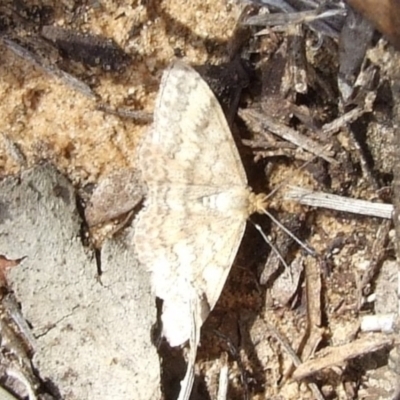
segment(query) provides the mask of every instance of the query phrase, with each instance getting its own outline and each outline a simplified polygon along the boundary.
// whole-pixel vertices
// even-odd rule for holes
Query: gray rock
[[[74,190],[70,183],[51,166],[42,166],[23,172],[20,178],[7,178],[0,182],[0,253],[11,259],[28,256],[23,262],[9,271],[8,281],[22,307],[22,313],[30,323],[36,340],[33,362],[42,378],[49,380],[56,386],[62,398],[70,400],[79,399],[160,399],[159,384],[160,379],[158,355],[150,340],[150,331],[156,317],[154,298],[151,294],[149,275],[139,267],[133,254],[130,230],[116,240],[109,240],[102,249],[101,280],[97,278],[97,267],[93,253],[83,247],[79,235],[81,220],[77,211]]]

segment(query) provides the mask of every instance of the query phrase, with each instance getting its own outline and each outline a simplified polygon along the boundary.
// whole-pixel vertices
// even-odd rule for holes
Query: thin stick
[[[295,200],[301,204],[315,207],[319,207],[331,209],[339,211],[349,212],[357,214],[388,219],[392,219],[393,208],[393,204],[376,203],[368,201],[356,199],[320,192],[315,192],[311,190],[302,188],[295,186],[289,186],[290,190],[284,194],[285,200]]]
[[[337,164],[336,160],[332,158],[326,148],[322,145],[306,136],[301,134],[295,130],[277,122],[273,119],[253,109],[239,109],[238,114],[246,123],[250,123],[255,126],[258,126],[258,130],[264,135],[266,130],[294,144],[302,149],[307,151],[319,157],[332,164]]]
[[[282,336],[277,330],[274,326],[266,322],[267,327],[270,332],[286,351],[291,359],[293,363],[297,368],[303,363],[299,357],[288,342]],[[314,395],[317,400],[324,400],[324,397],[315,383],[310,382],[308,385],[312,391]]]

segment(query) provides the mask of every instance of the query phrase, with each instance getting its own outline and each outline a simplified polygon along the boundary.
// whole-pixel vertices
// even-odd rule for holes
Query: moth
[[[139,262],[151,271],[152,285],[155,295],[163,300],[162,319],[162,334],[172,346],[178,346],[189,340],[191,349],[188,371],[182,386],[180,400],[189,397],[194,375],[194,363],[202,325],[219,298],[241,242],[248,217],[256,211],[265,211],[266,195],[253,193],[248,185],[246,175],[234,141],[220,104],[206,83],[196,71],[182,62],[176,61],[164,72],[155,105],[153,125],[143,140],[138,153],[138,166],[147,190],[145,205],[137,217],[134,244]]]

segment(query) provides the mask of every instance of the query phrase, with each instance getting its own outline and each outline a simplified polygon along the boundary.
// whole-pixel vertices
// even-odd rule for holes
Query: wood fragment
[[[316,192],[309,189],[302,188],[295,186],[289,186],[289,190],[284,195],[285,200],[293,200],[298,202],[301,204],[316,207],[320,207],[340,211],[348,212],[368,216],[390,219],[392,218],[393,208],[392,204],[376,203],[364,200],[354,199],[336,195],[320,192]]]
[[[304,37],[304,33],[301,26],[294,26],[289,29],[288,46],[288,54],[285,73],[287,77],[282,79],[281,93],[283,93],[286,99],[288,93],[292,91],[303,94],[307,93],[308,88],[307,65],[306,53]]]
[[[372,259],[371,259],[367,269],[364,273],[360,284],[358,288],[358,303],[360,309],[363,303],[362,301],[363,293],[365,289],[371,282],[379,270],[383,258],[386,252],[386,244],[388,240],[388,236],[393,222],[389,219],[381,223],[377,231],[375,239],[372,245],[371,251]]]
[[[304,379],[315,374],[324,369],[341,365],[354,358],[386,348],[392,345],[393,340],[383,335],[369,335],[369,336],[362,338],[341,346],[335,346],[329,347],[316,354],[316,357],[321,357],[311,360],[309,360],[300,365],[293,373],[293,378],[297,380]]]
[[[285,38],[280,45],[275,48],[270,50],[272,54],[268,56],[268,60],[260,63],[261,80],[262,84],[261,89],[261,109],[271,117],[277,119],[282,123],[289,124],[291,112],[290,108],[295,99],[293,88],[289,83],[285,84],[285,80],[290,80],[289,74],[287,73],[289,60],[289,56],[288,49],[291,39]],[[246,121],[252,130],[263,131],[261,124],[257,121],[257,127],[253,127],[250,121]],[[290,89],[286,90],[288,86]],[[269,136],[273,136],[271,133]]]
[[[336,164],[337,162],[326,149],[326,147],[307,137],[299,133],[295,130],[284,125],[278,123],[266,115],[252,109],[239,109],[239,116],[246,122],[250,121],[252,124],[260,126],[263,130],[267,130],[282,138],[315,155],[322,158],[326,161],[330,163]]]
[[[275,27],[279,22],[281,26],[296,23],[304,23],[308,24],[310,28],[319,34],[325,35],[336,38],[338,37],[346,11],[340,4],[335,8],[328,8],[320,7],[318,2],[294,1],[290,2],[279,0],[252,0],[253,3],[259,4],[280,11],[280,12],[273,14],[268,20],[272,21],[276,20]],[[262,16],[258,20],[254,19],[258,22],[262,21]]]
[[[300,342],[299,351],[301,354],[301,359],[307,360],[312,357],[317,347],[322,339],[324,330],[321,326],[322,322],[321,297],[321,291],[322,285],[319,267],[316,262],[309,259],[305,264],[306,288],[307,308],[307,329]],[[292,366],[284,373],[285,379],[292,375],[293,370]]]
[[[244,21],[244,25],[257,26],[274,26],[281,25],[306,24],[313,22],[320,19],[325,19],[333,16],[340,15],[345,15],[345,10],[329,10],[321,12],[321,10],[316,8],[312,10],[306,11],[289,13],[285,13],[263,14],[249,17]]]
[[[359,161],[364,178],[375,191],[379,190],[379,185],[373,173],[369,163],[366,155],[354,131],[348,126],[343,128],[344,131],[349,139],[350,145],[350,149],[354,149],[354,151]]]
[[[270,332],[281,345],[288,354],[292,361],[295,366],[298,367],[303,364],[301,360],[293,349],[287,341],[278,331],[274,326],[265,321],[267,327]],[[324,397],[315,383],[310,382],[308,385],[312,391],[314,395],[317,400],[324,400]]]
[[[343,28],[340,34],[339,47],[339,58],[340,56],[338,79],[338,87],[341,93],[342,98],[346,103],[352,95],[355,81],[359,72],[367,50],[370,45],[374,31],[372,25],[363,17],[349,8]]]
[[[336,133],[348,124],[354,122],[367,112],[372,112],[372,108],[358,106],[353,109],[345,113],[339,117],[332,121],[323,125],[322,130],[323,135],[328,137]]]
[[[307,301],[307,323],[308,339],[302,353],[302,359],[307,360],[313,355],[322,338],[324,330],[321,326],[322,324],[322,316],[321,293],[322,289],[321,274],[319,266],[316,261],[309,258],[305,264],[306,293]]]

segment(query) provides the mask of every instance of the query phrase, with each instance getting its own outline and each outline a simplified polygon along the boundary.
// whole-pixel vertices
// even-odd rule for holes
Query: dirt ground
[[[98,1],[2,0],[0,9],[0,177],[15,174],[46,161],[72,182],[82,208],[88,206],[92,190],[107,177],[119,171],[136,171],[135,153],[138,143],[149,127],[155,98],[163,71],[176,56],[193,66],[222,65],[234,68],[231,81],[221,71],[213,78],[209,68],[205,68],[205,79],[214,80],[229,121],[230,105],[237,104],[241,110],[254,109],[328,147],[328,155],[336,162],[328,162],[262,132],[274,129],[262,128],[253,120],[235,115],[232,131],[238,144],[251,185],[255,191],[269,192],[278,187],[289,184],[364,200],[390,203],[390,188],[393,176],[393,127],[389,123],[388,80],[382,79],[370,92],[378,93],[371,110],[367,111],[367,100],[354,103],[363,110],[357,119],[341,126],[332,135],[325,135],[322,127],[347,113],[340,105],[337,81],[339,66],[338,37],[323,36],[322,43],[308,26],[303,31],[307,69],[307,89],[302,93],[290,87],[282,91],[283,76],[294,30],[271,30],[265,35],[255,36],[260,27],[243,28],[237,24],[243,16],[258,14],[257,6],[234,0]],[[397,313],[397,304],[378,305],[377,301],[389,298],[398,289],[391,287],[395,267],[395,235],[389,220],[304,206],[285,200],[285,189],[270,198],[270,212],[316,251],[313,256],[292,243],[263,215],[253,217],[285,258],[290,270],[279,264],[270,248],[250,223],[220,299],[204,326],[196,366],[197,378],[192,398],[216,399],[221,366],[228,365],[228,399],[393,399],[398,377],[389,366],[395,333],[361,332],[362,316]],[[184,371],[182,353],[163,343],[159,348],[161,371],[161,389],[166,399],[175,399]],[[376,50],[367,56],[376,69],[392,56],[387,42],[374,40]],[[114,231],[123,224],[121,218],[98,231],[85,228],[85,244],[101,243],[105,232]],[[234,81],[243,69],[247,78]],[[99,42],[101,49],[90,47]]]
[[[126,64],[125,71],[106,71],[100,67],[92,69],[78,65],[68,65],[84,81],[94,85],[101,101],[111,106],[152,112],[153,103],[162,71],[178,53],[182,53],[188,62],[200,65],[218,60],[222,57],[238,16],[239,8],[233,4],[222,2],[193,2],[183,8],[181,1],[173,2],[141,4],[106,2],[101,3],[79,4],[75,2],[29,2],[25,5],[30,12],[40,14],[46,6],[52,11],[48,21],[32,22],[26,25],[14,27],[15,31],[26,30],[22,35],[35,35],[40,33],[41,25],[47,23],[85,33],[99,34],[112,39],[132,57]],[[97,182],[99,178],[121,167],[132,166],[136,144],[146,127],[127,119],[122,119],[96,110],[96,103],[35,67],[3,47],[4,54],[1,65],[2,93],[1,111],[2,131],[11,137],[25,155],[29,166],[40,158],[51,159],[79,186]],[[11,157],[7,157],[3,142],[1,168],[4,172],[17,171],[19,167]],[[96,155],[95,160],[91,159],[90,154]]]

